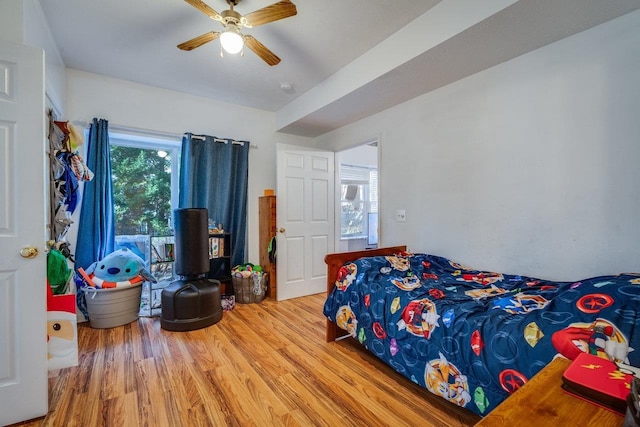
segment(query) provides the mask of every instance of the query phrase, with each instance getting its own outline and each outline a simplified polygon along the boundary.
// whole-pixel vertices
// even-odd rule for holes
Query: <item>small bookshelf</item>
[[[231,233],[209,233],[209,258],[210,270],[207,277],[220,281],[221,285],[221,290],[223,295],[233,295],[233,288],[231,284]]]

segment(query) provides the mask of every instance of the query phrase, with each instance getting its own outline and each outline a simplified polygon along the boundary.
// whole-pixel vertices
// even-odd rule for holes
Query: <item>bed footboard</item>
[[[347,262],[356,260],[362,257],[369,256],[390,255],[401,252],[406,251],[406,246],[401,246],[388,247],[359,251],[347,252],[341,253],[327,254],[324,259],[327,266],[327,297],[335,286],[335,282],[340,268]],[[341,329],[333,322],[327,319],[326,324],[326,342],[334,341],[338,338],[347,334],[347,332]]]

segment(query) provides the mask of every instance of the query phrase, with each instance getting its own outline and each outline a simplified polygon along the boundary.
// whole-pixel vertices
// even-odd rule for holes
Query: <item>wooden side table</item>
[[[562,381],[562,375],[571,363],[568,359],[557,358],[479,422],[475,426],[504,426],[529,425],[538,427],[549,426],[613,426],[618,427],[623,424],[624,417],[585,401],[569,395],[561,389]]]

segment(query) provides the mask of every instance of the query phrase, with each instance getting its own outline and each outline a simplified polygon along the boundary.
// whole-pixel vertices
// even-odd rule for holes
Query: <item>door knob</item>
[[[285,233],[286,229],[285,231],[285,228],[279,228],[278,232],[279,231],[281,233]]]
[[[20,255],[24,258],[26,258],[30,259],[36,257],[38,254],[38,250],[37,248],[33,246],[29,246],[29,247],[22,248],[20,251]]]

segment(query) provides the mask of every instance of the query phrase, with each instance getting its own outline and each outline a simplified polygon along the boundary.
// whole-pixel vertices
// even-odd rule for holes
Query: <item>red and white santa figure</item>
[[[78,365],[77,321],[76,310],[75,295],[50,295],[47,299],[47,323],[48,367],[51,370],[64,368]]]

